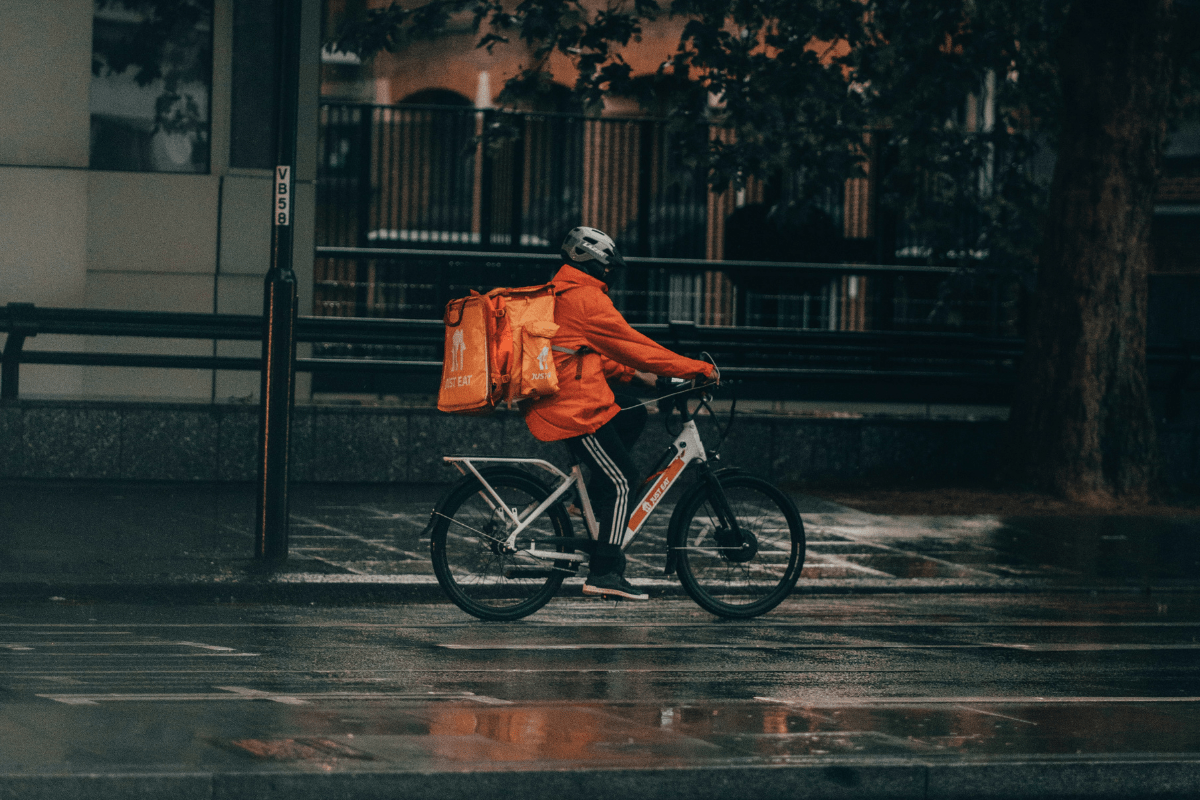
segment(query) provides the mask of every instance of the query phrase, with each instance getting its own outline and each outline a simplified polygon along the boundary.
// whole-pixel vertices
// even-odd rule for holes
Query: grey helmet
[[[588,227],[576,227],[567,234],[562,246],[562,256],[570,265],[587,273],[600,280],[607,281],[608,274],[614,269],[623,269],[626,265],[613,240],[606,234],[600,230]]]

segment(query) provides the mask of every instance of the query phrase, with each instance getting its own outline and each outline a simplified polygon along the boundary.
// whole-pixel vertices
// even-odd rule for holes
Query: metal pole
[[[300,22],[301,0],[275,0],[277,70],[276,77],[278,112],[276,157],[272,188],[271,264],[264,281],[264,321],[260,412],[258,494],[255,558],[272,562],[285,560],[288,553],[288,481],[290,432],[295,388],[295,332],[298,298],[296,277],[292,266],[293,244],[293,192],[296,151]]]

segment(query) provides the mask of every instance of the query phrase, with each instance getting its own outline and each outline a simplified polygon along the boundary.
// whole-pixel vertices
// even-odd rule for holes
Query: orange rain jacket
[[[559,392],[525,404],[525,421],[534,437],[542,441],[554,441],[593,433],[620,412],[606,379],[611,378],[631,379],[635,369],[655,374],[683,378],[707,377],[714,371],[711,364],[677,355],[632,328],[612,303],[605,283],[569,265],[563,265],[553,279],[556,296],[555,321],[560,328],[552,340],[553,347],[575,351],[588,348],[582,356],[552,350],[559,381]]]

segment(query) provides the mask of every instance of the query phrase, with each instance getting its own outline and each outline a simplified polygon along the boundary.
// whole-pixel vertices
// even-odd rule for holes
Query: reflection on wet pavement
[[[1053,566],[1074,572],[1086,578],[1147,581],[1152,580],[1193,579],[1200,577],[1200,523],[1194,518],[1161,518],[1096,516],[1059,518],[1012,518],[1004,520],[1004,527],[993,535],[993,546],[1002,552],[1020,556],[1031,562]]]
[[[412,769],[445,771],[568,768],[586,766],[625,767],[685,767],[736,763],[765,764],[797,763],[816,758],[933,758],[994,760],[1022,755],[1116,757],[1192,754],[1200,729],[1193,702],[1140,699],[1135,702],[1099,699],[1087,703],[975,699],[962,702],[898,698],[884,705],[867,701],[828,705],[773,701],[692,703],[681,705],[554,703],[483,707],[473,704],[359,704],[346,716],[329,707],[298,711],[289,719],[273,718],[278,734],[267,737],[210,740],[210,744],[252,763],[293,762],[326,770]]]

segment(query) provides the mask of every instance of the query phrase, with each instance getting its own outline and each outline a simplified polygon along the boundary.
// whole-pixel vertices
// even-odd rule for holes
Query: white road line
[[[431,666],[396,669],[348,670],[335,670],[336,677],[363,676],[346,680],[361,682],[382,682],[393,680],[385,675],[408,676],[418,674],[448,675],[539,674],[643,673],[650,674],[748,674],[744,667],[717,668],[657,667],[646,668],[573,667],[567,668],[444,668]],[[73,678],[111,676],[128,676],[135,678],[154,676],[226,675],[239,676],[313,675],[315,671],[307,669],[224,669],[200,670],[146,669],[139,667],[136,671],[71,669],[65,677]],[[751,670],[756,674],[918,674],[936,671],[932,668],[902,669],[865,667],[861,668],[802,668],[770,667]],[[0,671],[0,675],[18,678],[37,678],[54,679],[52,668]]]
[[[187,641],[181,642],[169,642],[165,643],[180,646],[186,646],[209,650],[219,652],[237,652],[236,648],[199,643]]]
[[[343,563],[315,555],[312,548],[298,547],[293,547],[293,553],[300,556],[344,570],[351,574],[358,575],[367,575],[365,571],[356,569]]]
[[[93,659],[99,658],[120,659],[139,659],[145,661],[151,661],[157,659],[166,659],[227,658],[259,657],[260,653],[244,652],[169,653],[116,653],[100,652],[80,653],[68,652],[40,653],[35,650],[31,655],[21,659],[26,662],[40,658],[44,659],[48,658],[57,661],[75,657]]]
[[[242,687],[215,687],[224,691],[217,692],[167,693],[145,694],[122,693],[80,694],[36,694],[41,698],[68,705],[97,705],[103,702],[151,702],[268,701],[291,705],[304,705],[312,701],[329,700],[417,700],[462,701],[479,703],[487,705],[509,705],[510,701],[474,694],[470,692],[450,693],[326,692],[306,692],[302,693],[270,692]]]
[[[71,627],[83,625],[90,627],[104,627],[103,625],[89,624],[89,622],[65,622],[59,625],[55,622],[0,622],[0,627],[21,627],[26,626],[49,627]],[[133,636],[133,631],[71,631],[72,636]],[[29,631],[29,636],[62,636],[61,631]],[[120,627],[127,627],[125,624]]]
[[[952,705],[957,706],[982,704],[989,705],[1052,705],[1177,703],[1200,703],[1200,697],[1132,697],[1128,696],[1112,697],[1080,696],[1049,697],[1043,696],[989,696],[967,697],[903,697],[807,698],[803,700],[765,696],[757,696],[753,699],[764,702],[813,708],[892,706]]]
[[[1033,652],[1088,652],[1111,651],[1150,651],[1173,650],[1195,650],[1200,649],[1200,643],[1173,643],[1161,644],[1139,643],[1043,643],[1030,644],[1012,643],[996,643],[991,646]]]
[[[291,519],[300,521],[307,525],[330,531],[340,535],[345,538],[365,544],[380,549],[405,556],[412,559],[426,559],[426,555],[406,550],[382,543],[377,540],[371,540],[348,531],[308,518],[292,515]]]
[[[46,641],[40,642],[32,641],[20,643],[8,643],[0,644],[0,648],[26,651],[36,649],[44,650],[65,647],[167,647],[176,646],[189,647],[222,652],[235,652],[236,648],[227,647],[190,642],[160,641],[117,641],[113,642],[97,641],[82,642],[78,641]]]
[[[964,705],[955,706],[955,708],[973,713],[1005,719],[1035,726],[1039,726],[1039,723],[1026,720],[1011,716],[983,710]]]
[[[479,622],[462,620],[454,610],[456,619],[433,623],[407,622],[314,621],[243,623],[202,622],[192,623],[140,622],[104,623],[24,623],[0,622],[0,629],[44,628],[53,630],[24,632],[23,635],[62,636],[63,629],[82,628],[87,630],[67,631],[73,635],[136,635],[131,631],[109,631],[105,627],[141,628],[255,629],[260,628],[283,629],[289,628],[422,629],[441,629],[459,627],[477,627]],[[1200,628],[1199,621],[977,621],[903,620],[878,621],[864,620],[812,620],[796,622],[769,619],[744,621],[739,627],[757,629],[838,628],[1114,628]],[[581,618],[629,629],[660,628],[700,628],[718,630],[719,625],[711,622],[643,622],[628,618],[614,620],[609,616],[589,613],[561,621],[523,620],[516,624],[523,630],[534,628],[575,628]],[[499,628],[503,623],[494,623],[490,627]]]
[[[437,647],[455,650],[490,651],[504,650],[523,651],[563,650],[772,650],[949,650],[994,649],[1015,649],[1030,652],[1145,651],[1182,650],[1200,650],[1200,644],[1070,644],[1018,644],[999,642],[954,644],[890,643],[817,643],[805,644],[783,643],[642,643],[514,644],[464,644],[438,643]]]

